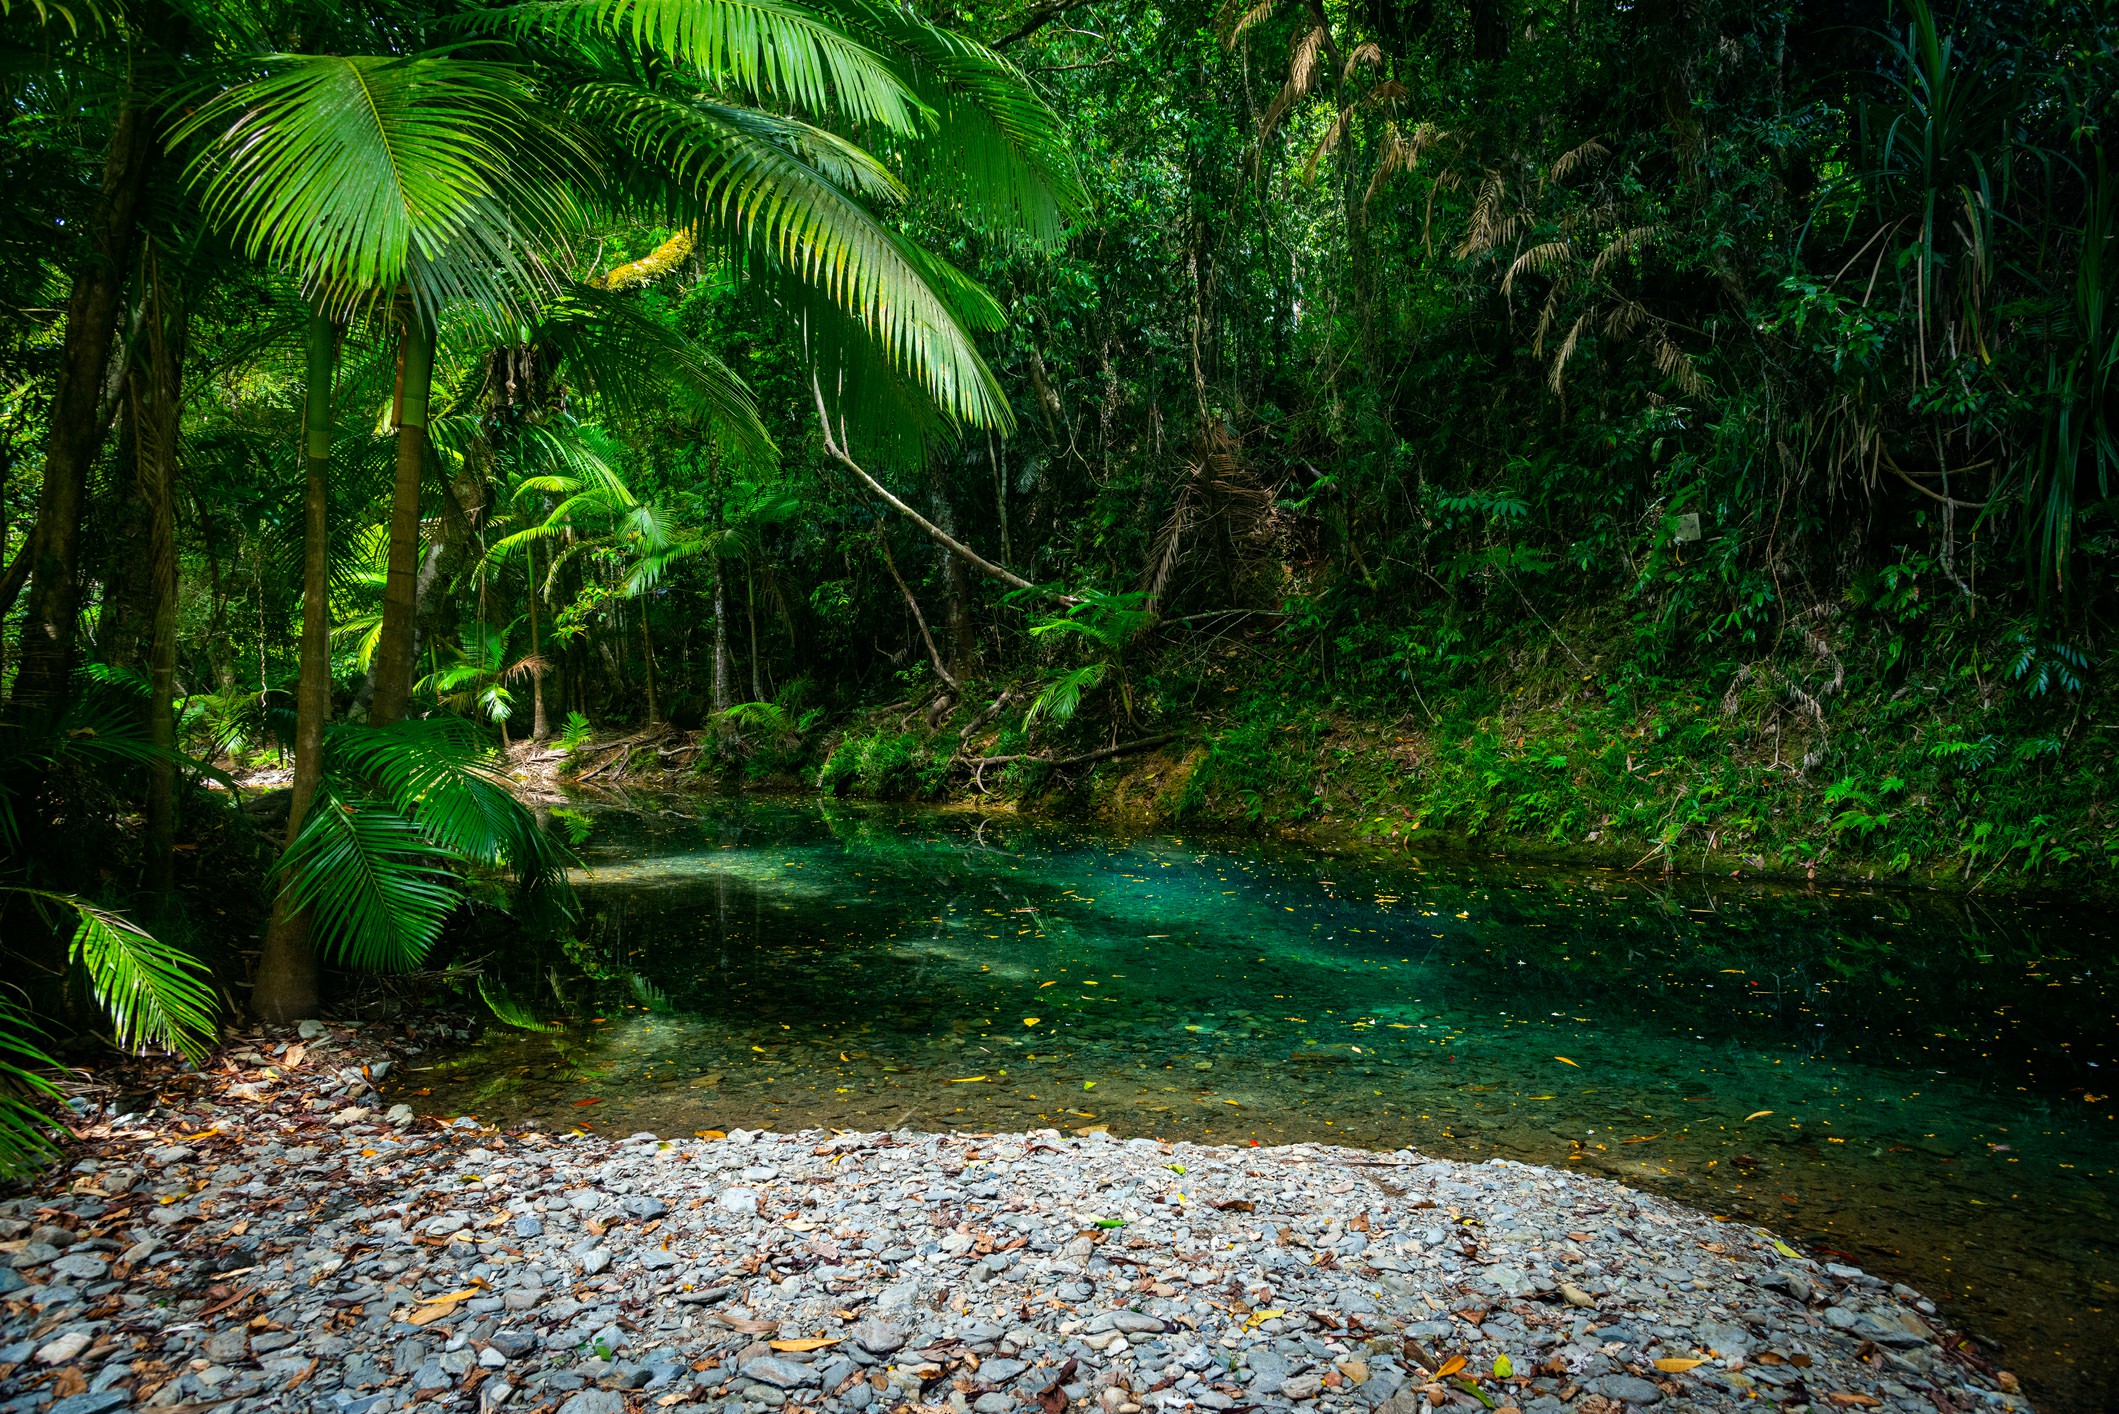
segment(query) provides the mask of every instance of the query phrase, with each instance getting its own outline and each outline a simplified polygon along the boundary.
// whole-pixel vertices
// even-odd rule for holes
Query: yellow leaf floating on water
[[[1799,1259],[1801,1254],[1783,1241],[1776,1239],[1773,1244],[1776,1251],[1786,1257],[1793,1259]]]
[[[1038,989],[1042,989],[1057,985],[1056,980],[1049,980],[1041,983]]]
[[[1578,1063],[1569,1058],[1562,1056],[1555,1056],[1554,1059],[1562,1063],[1564,1063],[1576,1068],[1580,1068]]]
[[[1665,1373],[1682,1373],[1707,1363],[1705,1360],[1692,1358],[1661,1358],[1653,1362],[1656,1369]]]
[[[1771,1116],[1775,1113],[1771,1109],[1762,1110],[1756,1111],[1746,1116],[1743,1122],[1747,1123],[1758,1118]]]
[[[1095,1088],[1097,1081],[1090,1080],[1084,1082],[1082,1087],[1085,1091]]]
[[[1027,1027],[1033,1027],[1041,1023],[1041,1018],[1035,1017],[1023,1018],[1023,1024]]]
[[[842,1342],[843,1337],[783,1339],[768,1342],[771,1349],[782,1352],[797,1353],[808,1352],[826,1348]]]
[[[983,1074],[978,1076],[951,1079],[948,1083],[970,1083],[986,1081],[989,1077]]]

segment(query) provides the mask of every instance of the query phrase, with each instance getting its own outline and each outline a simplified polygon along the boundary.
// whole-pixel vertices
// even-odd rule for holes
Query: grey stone
[[[817,1385],[820,1380],[820,1373],[815,1367],[777,1356],[768,1355],[753,1359],[741,1365],[741,1373],[748,1379],[783,1390]]]
[[[211,1360],[217,1363],[226,1364],[247,1359],[250,1352],[247,1332],[241,1327],[216,1332],[206,1340],[203,1353]]]
[[[325,1026],[320,1020],[312,1019],[298,1021],[297,1028],[298,1037],[304,1041],[316,1040],[325,1034]]]
[[[107,1277],[111,1264],[102,1257],[87,1253],[68,1253],[51,1262],[50,1269],[53,1274],[84,1283],[98,1282]]]
[[[999,1392],[991,1392],[978,1396],[971,1406],[980,1414],[1006,1414],[1017,1407],[1021,1402],[1018,1398]]]
[[[1014,1379],[1030,1368],[1029,1362],[1017,1359],[997,1358],[981,1362],[977,1377],[988,1383],[1000,1384]]]
[[[491,1347],[500,1351],[509,1360],[520,1359],[538,1348],[541,1342],[536,1333],[515,1329],[503,1329],[493,1333],[488,1342]]]
[[[615,1391],[600,1389],[588,1389],[576,1394],[560,1406],[559,1414],[625,1414],[625,1401],[622,1395]]]
[[[1279,1391],[1282,1397],[1291,1400],[1307,1400],[1315,1397],[1323,1388],[1322,1375],[1312,1372],[1293,1376],[1283,1380]]]
[[[607,1248],[597,1247],[590,1251],[581,1258],[580,1269],[584,1276],[592,1276],[599,1275],[611,1265],[612,1253]]]
[[[1631,1375],[1614,1374],[1596,1377],[1584,1385],[1592,1392],[1627,1404],[1650,1405],[1660,1402],[1663,1397],[1662,1391],[1650,1381]]]
[[[130,1403],[131,1395],[127,1390],[107,1389],[99,1392],[88,1392],[65,1397],[50,1405],[44,1414],[107,1414]]]
[[[875,1355],[886,1355],[901,1349],[906,1343],[907,1333],[900,1327],[889,1322],[871,1317],[857,1322],[850,1331],[853,1341],[861,1348]]]
[[[544,1232],[543,1222],[533,1214],[520,1214],[515,1220],[513,1226],[514,1235],[519,1239],[530,1239],[542,1236]]]
[[[722,1191],[717,1200],[717,1207],[724,1212],[746,1216],[754,1216],[759,1212],[760,1204],[758,1193],[753,1189],[745,1187],[732,1187]]]
[[[630,1218],[645,1222],[666,1215],[669,1210],[667,1204],[657,1199],[642,1195],[628,1195],[620,1200],[620,1207]]]

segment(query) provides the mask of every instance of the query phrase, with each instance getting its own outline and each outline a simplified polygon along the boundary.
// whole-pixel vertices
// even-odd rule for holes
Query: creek
[[[1242,1145],[1314,1141],[1591,1169],[1919,1287],[2047,1409],[2100,1409],[2119,1380],[2119,1268],[2111,1187],[2119,1167],[2119,1043],[2108,914],[2090,907],[1854,888],[1789,889],[1694,877],[1286,847],[1193,833],[1111,834],[1009,816],[689,797],[555,812],[552,828],[577,835],[583,915],[570,940],[509,950],[487,973],[499,1024],[466,1050],[405,1075],[400,1094],[432,1112],[512,1125],[668,1134],[741,1127],[1011,1131],[1049,1127]]]

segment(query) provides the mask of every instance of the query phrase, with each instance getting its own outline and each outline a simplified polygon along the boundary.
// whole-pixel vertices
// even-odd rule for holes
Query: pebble
[[[240,1055],[274,1053],[287,1033],[237,1038],[235,1064],[206,1070],[170,1113],[100,1125],[80,1166],[0,1204],[0,1364],[58,1370],[41,1384],[0,1386],[0,1414],[107,1414],[212,1405],[217,1414],[651,1414],[697,1408],[697,1414],[1177,1414],[1421,1414],[1441,1406],[1556,1414],[1775,1407],[2029,1410],[2004,1381],[1944,1357],[1933,1305],[1858,1268],[1788,1256],[1768,1231],[1711,1217],[1600,1178],[1497,1160],[1477,1165],[1313,1145],[1233,1149],[1045,1130],[999,1135],[734,1131],[722,1138],[523,1134],[376,1112],[367,1083],[391,1057],[383,1038],[313,1021],[296,1032],[313,1060],[273,1071]]]

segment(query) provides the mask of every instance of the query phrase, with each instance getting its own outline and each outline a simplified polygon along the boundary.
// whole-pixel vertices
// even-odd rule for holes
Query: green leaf
[[[453,851],[430,840],[420,827],[384,801],[339,799],[328,787],[320,793],[297,837],[280,860],[284,891],[292,908],[313,910],[312,936],[321,951],[347,964],[367,970],[400,971],[417,967],[439,937],[443,924],[464,899],[461,884],[451,867],[459,858]]]
[[[196,1062],[206,1054],[215,1040],[218,1000],[210,985],[208,968],[188,953],[156,938],[121,916],[77,898],[57,897],[75,910],[81,919],[72,944],[73,955],[85,968],[98,1002],[110,1017],[118,1044],[133,1050],[156,1047],[180,1052]]]

